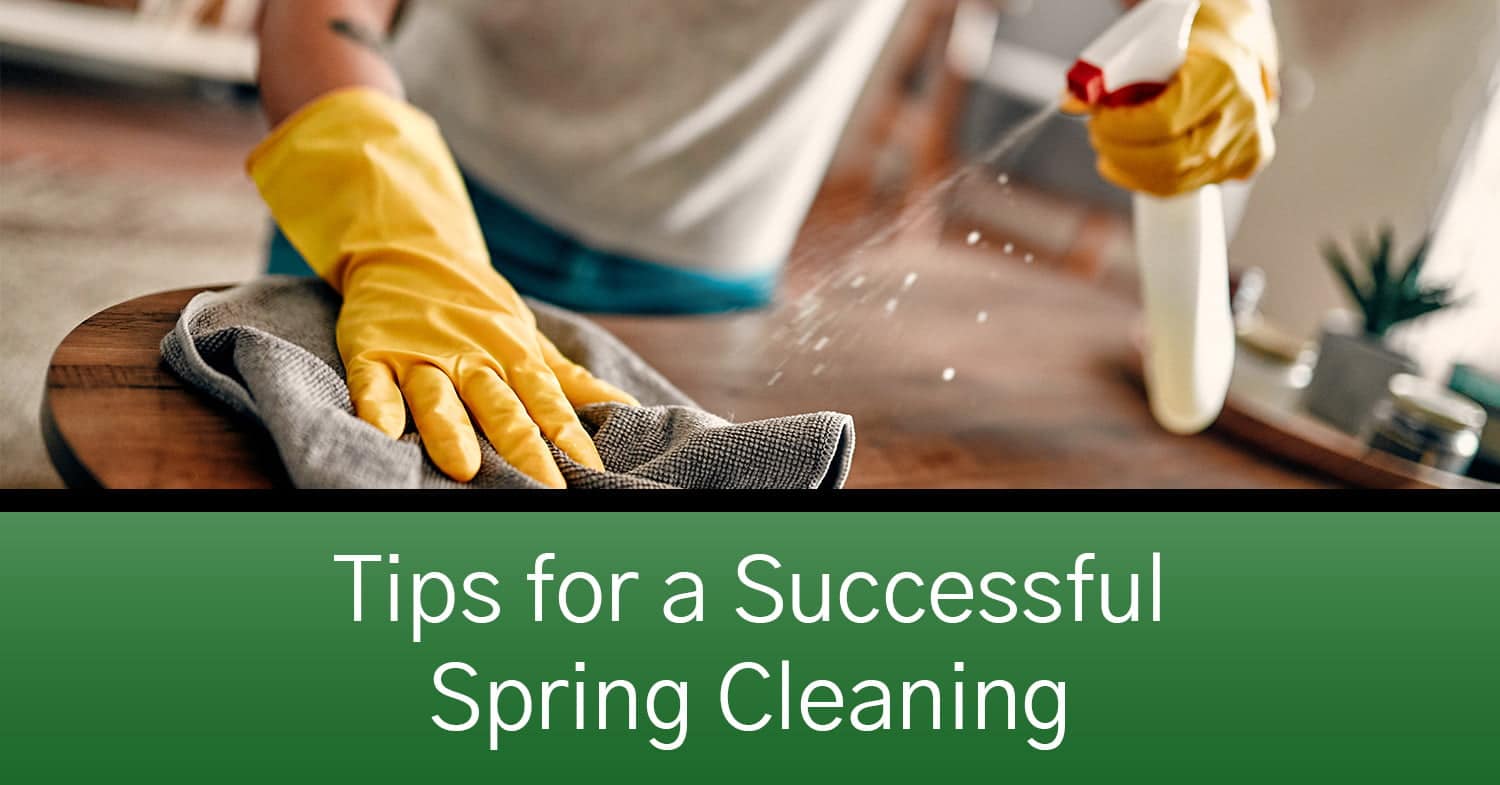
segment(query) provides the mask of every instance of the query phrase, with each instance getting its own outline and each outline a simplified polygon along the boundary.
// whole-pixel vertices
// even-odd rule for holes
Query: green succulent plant
[[[1382,339],[1397,325],[1424,317],[1459,304],[1455,287],[1446,285],[1424,285],[1420,279],[1430,251],[1431,237],[1425,238],[1409,258],[1404,267],[1398,270],[1392,259],[1395,246],[1395,232],[1389,225],[1381,229],[1373,242],[1357,240],[1355,244],[1366,280],[1361,281],[1339,246],[1333,242],[1327,243],[1323,251],[1324,258],[1364,315],[1364,330],[1373,338]]]

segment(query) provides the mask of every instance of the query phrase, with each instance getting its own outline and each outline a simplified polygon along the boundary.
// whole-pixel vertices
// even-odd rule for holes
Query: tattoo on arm
[[[386,41],[383,35],[358,22],[342,18],[336,18],[329,22],[330,29],[336,34],[362,46],[378,54],[385,55]]]

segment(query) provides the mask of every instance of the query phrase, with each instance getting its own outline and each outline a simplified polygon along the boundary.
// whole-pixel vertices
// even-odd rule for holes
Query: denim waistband
[[[726,278],[662,265],[593,249],[545,224],[464,175],[494,267],[522,294],[577,311],[642,314],[676,314],[711,313],[763,307],[772,301],[780,271],[744,278]],[[268,251],[267,274],[310,275],[311,269],[278,229],[274,230]]]

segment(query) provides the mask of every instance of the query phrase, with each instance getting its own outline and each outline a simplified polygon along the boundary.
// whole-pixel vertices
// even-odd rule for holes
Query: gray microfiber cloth
[[[162,342],[163,359],[186,382],[263,425],[275,442],[292,482],[299,488],[540,488],[539,484],[504,462],[481,435],[482,469],[472,484],[458,484],[439,472],[426,458],[415,431],[396,442],[354,416],[335,339],[335,324],[340,302],[336,293],[317,279],[270,277],[229,290],[198,295],[185,308],[175,329]],[[588,406],[578,414],[595,441],[607,471],[599,472],[574,463],[554,447],[553,451],[570,489],[815,489],[843,487],[855,443],[852,417],[829,412],[734,424],[701,410],[689,398],[606,331],[578,315],[531,301],[540,329],[571,359],[637,397],[643,408],[611,404]]]

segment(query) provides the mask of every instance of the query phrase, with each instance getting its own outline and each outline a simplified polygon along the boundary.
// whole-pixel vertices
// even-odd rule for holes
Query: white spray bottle
[[[1218,418],[1226,399],[1234,365],[1235,331],[1229,291],[1226,236],[1221,189],[1210,185],[1194,193],[1165,199],[1138,193],[1134,200],[1134,223],[1148,333],[1145,374],[1152,414],[1164,428],[1179,435],[1204,431]],[[1200,7],[1200,0],[1144,0],[1087,49],[1068,76],[1069,90],[1078,99],[1094,106],[1125,106],[1141,104],[1160,95],[1185,62],[1190,33]]]

